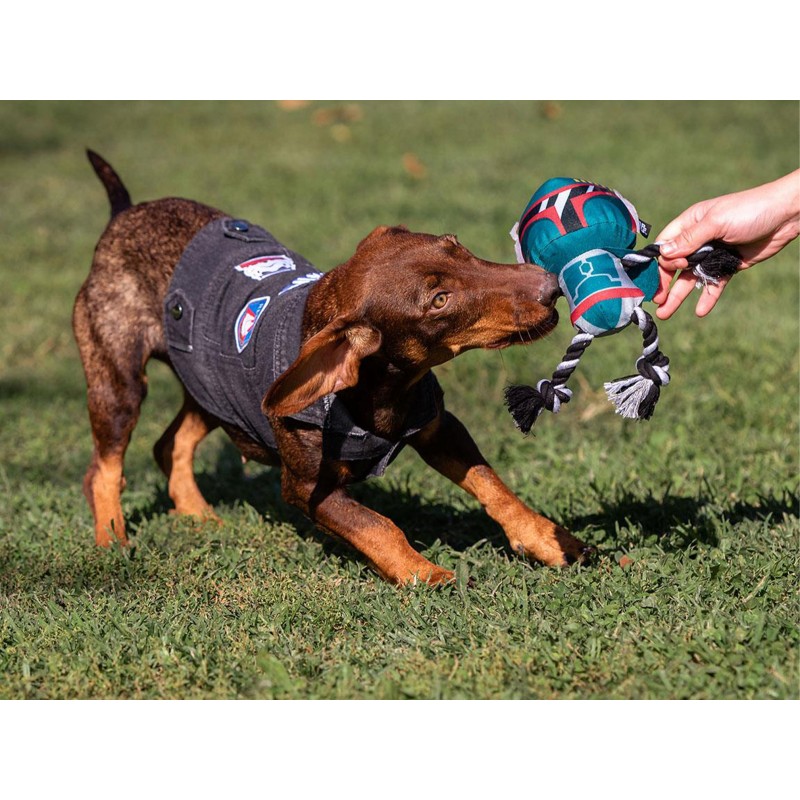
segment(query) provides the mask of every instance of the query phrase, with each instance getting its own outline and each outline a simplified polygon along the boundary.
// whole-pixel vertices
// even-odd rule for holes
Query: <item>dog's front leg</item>
[[[295,485],[288,493],[294,504],[302,508],[307,507],[310,518],[325,531],[342,539],[360,552],[376,572],[387,581],[400,585],[419,581],[434,585],[448,582],[454,579],[454,573],[430,562],[412,548],[403,532],[387,518],[355,501],[341,488],[335,489],[321,499],[304,499],[315,492],[309,487],[301,488],[301,501]]]
[[[418,582],[434,585],[451,582],[455,574],[432,563],[411,547],[403,531],[387,518],[359,503],[347,494],[343,486],[349,476],[347,464],[340,462],[322,462],[321,432],[316,430],[291,429],[280,420],[273,420],[273,427],[280,445],[282,460],[282,494],[285,500],[300,509],[323,530],[343,540],[360,552],[375,571],[386,580],[399,585]]]
[[[562,566],[585,561],[590,549],[564,529],[528,508],[501,480],[484,458],[463,424],[449,412],[445,411],[438,418],[409,441],[426,462],[476,498],[482,505],[490,517],[501,525],[513,550],[549,566]]]

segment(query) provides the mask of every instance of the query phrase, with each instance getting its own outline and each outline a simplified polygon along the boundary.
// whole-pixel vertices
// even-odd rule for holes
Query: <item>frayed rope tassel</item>
[[[642,355],[635,364],[639,374],[604,383],[607,395],[616,407],[616,412],[625,418],[645,420],[650,419],[660,396],[660,387],[669,384],[669,359],[660,352],[656,326],[651,316],[639,306],[632,313],[631,322],[636,322],[643,334],[644,346]]]
[[[546,409],[557,414],[562,404],[569,402],[573,392],[565,384],[577,366],[581,356],[595,337],[591,334],[579,333],[572,340],[563,359],[554,372],[551,379],[539,381],[535,388],[523,385],[516,385],[505,388],[505,401],[517,428],[525,434],[528,434],[542,411]]]

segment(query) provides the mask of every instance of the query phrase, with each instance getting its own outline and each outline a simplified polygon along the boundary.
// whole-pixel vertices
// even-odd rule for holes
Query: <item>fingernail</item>
[[[669,241],[661,244],[660,247],[660,253],[665,256],[669,256],[677,250],[676,246],[673,242]]]

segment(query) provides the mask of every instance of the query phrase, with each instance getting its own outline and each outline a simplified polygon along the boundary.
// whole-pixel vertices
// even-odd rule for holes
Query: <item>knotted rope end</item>
[[[540,380],[536,387],[521,385],[508,386],[505,390],[505,402],[517,428],[527,435],[544,408],[556,414],[560,410],[561,404],[569,402],[572,392],[565,384],[577,366],[581,356],[594,338],[591,334],[579,333],[574,337],[567,350],[563,359],[554,372],[551,380]]]
[[[692,266],[693,273],[697,279],[697,289],[709,284],[719,286],[720,280],[730,278],[740,269],[742,262],[741,256],[736,249],[721,242],[712,242],[690,255],[687,259]]]
[[[660,395],[660,388],[659,384],[641,375],[634,375],[604,384],[608,398],[615,406],[616,413],[627,419],[646,420],[651,419]]]
[[[651,419],[660,395],[660,387],[669,383],[669,359],[658,349],[659,345],[656,326],[651,316],[638,306],[633,313],[631,321],[636,323],[642,332],[644,345],[643,353],[636,363],[638,374],[629,376],[604,384],[608,398],[616,407],[616,412],[625,418],[643,420]]]
[[[512,417],[517,428],[523,433],[527,435],[538,417],[545,406],[544,396],[536,389],[530,386],[520,385],[513,385],[505,388],[505,403]]]

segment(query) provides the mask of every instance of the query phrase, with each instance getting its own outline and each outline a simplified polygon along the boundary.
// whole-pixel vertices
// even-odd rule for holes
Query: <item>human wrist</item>
[[[796,238],[800,233],[800,168],[791,173],[774,181],[771,185],[776,203],[776,207],[780,210],[782,221]]]

